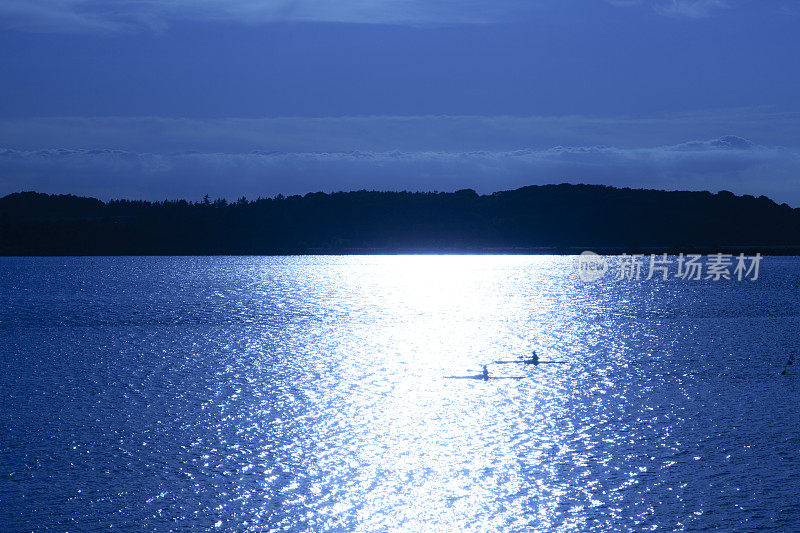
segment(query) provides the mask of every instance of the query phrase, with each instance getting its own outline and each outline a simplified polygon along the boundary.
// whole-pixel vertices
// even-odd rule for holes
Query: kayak
[[[528,376],[493,376],[485,377],[480,374],[476,375],[456,376],[443,376],[444,379],[474,379],[478,380],[501,379],[523,379]]]
[[[565,364],[570,361],[538,361],[538,363],[535,363],[529,360],[500,360],[492,362],[495,364],[535,364],[533,365],[540,364]]]

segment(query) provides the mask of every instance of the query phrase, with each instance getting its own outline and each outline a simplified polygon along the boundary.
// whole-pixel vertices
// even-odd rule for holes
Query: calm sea
[[[473,256],[353,256],[349,257],[87,258],[0,258],[0,531],[455,531],[800,531],[800,361],[787,365],[800,351],[800,258],[765,258],[757,281],[579,281],[571,257]],[[535,349],[545,364],[492,363],[529,356]],[[490,380],[466,379],[479,373],[487,363]]]

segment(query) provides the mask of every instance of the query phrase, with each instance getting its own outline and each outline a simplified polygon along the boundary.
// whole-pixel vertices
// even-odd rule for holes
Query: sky
[[[447,191],[470,187],[484,193],[536,184],[569,182],[663,189],[722,190],[762,196],[800,208],[800,0],[3,0],[0,4],[0,195],[25,190],[116,198],[248,198],[355,189]]]

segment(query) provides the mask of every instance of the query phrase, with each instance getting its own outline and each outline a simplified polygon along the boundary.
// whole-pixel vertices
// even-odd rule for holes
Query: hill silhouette
[[[230,202],[223,200],[149,202],[125,200],[104,201],[70,195],[49,195],[32,192],[16,193],[0,198],[0,255],[276,254],[437,252],[472,253],[576,253],[586,248],[603,253],[674,251],[755,251],[778,254],[797,254],[800,249],[800,211],[763,197],[737,196],[725,190],[719,193],[625,189],[602,186],[564,184],[528,187],[482,195],[468,189],[451,193],[366,191],[321,193]]]

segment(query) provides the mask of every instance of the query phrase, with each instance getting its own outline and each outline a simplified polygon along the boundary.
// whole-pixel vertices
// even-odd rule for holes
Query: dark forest
[[[308,194],[297,196],[237,200],[167,201],[102,200],[66,195],[49,195],[32,192],[15,193],[0,199],[0,255],[295,254],[404,253],[577,253],[585,249],[608,253],[634,252],[749,251],[777,254],[799,253],[800,247],[800,211],[763,197],[738,196],[724,190],[720,193],[623,189],[603,186],[561,184],[529,187],[483,195],[467,189],[454,192],[385,192],[367,191]]]

